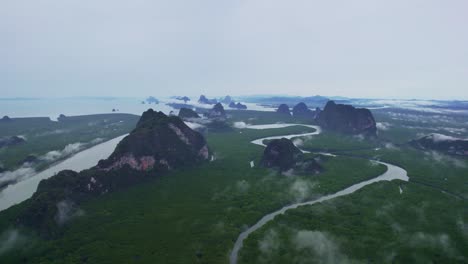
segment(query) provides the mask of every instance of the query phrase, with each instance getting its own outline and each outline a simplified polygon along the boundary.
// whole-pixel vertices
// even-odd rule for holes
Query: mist
[[[468,2],[459,0],[447,2],[434,0],[424,1],[314,1],[297,0],[290,2],[276,0],[228,1],[132,1],[67,1],[55,0],[25,1],[3,1],[0,10],[0,97],[120,96],[215,95],[284,94],[365,97],[468,99],[468,34],[466,30]]]

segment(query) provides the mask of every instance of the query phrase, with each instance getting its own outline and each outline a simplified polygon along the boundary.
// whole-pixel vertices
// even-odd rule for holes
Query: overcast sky
[[[392,0],[344,1],[281,0],[92,0],[0,0],[0,97],[44,96],[138,96],[197,95],[201,93],[212,95],[282,94],[366,97],[468,99],[468,1],[464,0]]]

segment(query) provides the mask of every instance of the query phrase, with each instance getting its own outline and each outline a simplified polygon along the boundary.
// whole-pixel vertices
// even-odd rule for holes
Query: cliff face
[[[313,111],[309,109],[305,103],[301,102],[294,106],[292,112],[294,117],[313,117]]]
[[[271,140],[264,151],[260,164],[262,166],[268,168],[275,168],[282,172],[286,171],[291,170],[298,173],[315,174],[322,171],[322,167],[312,158],[306,158],[304,154],[288,139],[284,138],[281,139]]]
[[[43,234],[52,235],[56,230],[56,226],[61,224],[60,217],[60,205],[64,203],[69,204],[71,209],[76,209],[81,202],[94,196],[102,195],[120,189],[125,188],[141,181],[145,178],[160,175],[166,171],[196,164],[208,160],[210,153],[205,140],[202,135],[188,127],[178,116],[167,116],[161,112],[156,112],[151,109],[144,112],[135,129],[119,143],[114,151],[108,159],[99,161],[97,166],[79,173],[67,170],[59,172],[56,176],[41,181],[36,192],[28,202],[18,220],[19,223],[36,228]]]
[[[290,115],[291,115],[290,111],[289,106],[285,104],[281,104],[281,106],[280,104],[276,112],[281,114]]]
[[[324,128],[346,134],[362,134],[370,136],[376,136],[376,122],[370,110],[363,108],[356,108],[350,105],[339,104],[335,104],[334,101],[329,101],[326,105],[323,111],[321,111],[316,119],[317,123]]]
[[[232,101],[229,103],[229,107],[232,108],[240,110],[244,110],[247,109],[247,106],[239,102],[235,103],[237,102]]]
[[[409,142],[410,145],[418,149],[425,150],[433,150],[445,153],[451,155],[468,156],[468,140],[461,139],[448,136],[440,134],[436,134],[434,133]]]
[[[167,116],[161,112],[156,112],[150,109],[143,114],[135,129],[119,143],[111,156],[106,160],[101,160],[97,167],[104,170],[118,169],[126,165],[136,170],[147,170],[155,168],[164,168],[169,169],[191,164],[208,159],[209,154],[208,147],[202,135],[188,127],[179,117],[171,116]]]
[[[181,108],[179,111],[179,112],[178,116],[183,119],[192,118],[197,118],[201,117],[193,110],[188,108]]]
[[[205,96],[203,95],[202,94],[199,98],[198,102],[202,104],[214,104],[218,103],[216,99],[209,99]]]
[[[206,113],[205,114],[206,117],[211,118],[225,118],[226,116],[225,110],[221,103],[217,103],[213,108]]]

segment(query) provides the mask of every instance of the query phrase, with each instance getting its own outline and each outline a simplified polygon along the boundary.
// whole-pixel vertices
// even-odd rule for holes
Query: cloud
[[[299,147],[303,146],[304,142],[304,140],[300,138],[297,138],[293,140],[293,144],[297,147]]]
[[[236,183],[236,190],[241,193],[243,194],[247,192],[250,188],[250,184],[246,181],[245,180],[241,180]]]
[[[258,243],[259,248],[262,253],[268,257],[270,256],[278,250],[280,246],[280,241],[278,233],[275,230],[271,229],[267,231],[265,235]]]
[[[316,184],[309,181],[308,181],[300,179],[296,179],[291,185],[289,189],[289,193],[294,197],[296,201],[302,201],[310,196],[315,185]]]
[[[444,164],[450,163],[454,166],[458,168],[466,168],[468,167],[465,161],[461,159],[453,157],[440,153],[436,151],[429,151],[424,153],[431,159],[439,163],[446,163]]]
[[[382,130],[387,130],[389,129],[391,125],[389,123],[385,122],[377,122],[376,125],[377,129]]]
[[[316,231],[302,230],[297,232],[293,239],[293,243],[295,244],[297,250],[309,250],[314,254],[314,259],[319,263],[323,264],[346,263],[350,263],[349,259],[341,252],[338,244],[334,242],[330,235],[324,232]]]
[[[185,124],[189,127],[194,130],[200,129],[205,127],[205,125],[201,124],[198,122],[194,122],[184,121]]]
[[[26,242],[26,238],[20,234],[18,230],[14,229],[10,229],[5,231],[0,235],[0,255],[2,255],[8,251]]]
[[[247,127],[248,125],[244,122],[240,121],[242,122],[234,122],[233,126],[236,128],[241,129],[243,129]]]
[[[430,247],[438,249],[441,249],[446,253],[452,256],[455,254],[455,250],[452,246],[452,244],[450,238],[447,234],[443,233],[435,234],[429,234],[421,232],[416,232],[418,233],[413,234],[410,240],[410,245],[414,247]]]
[[[80,216],[84,215],[84,211],[78,208],[77,207],[72,201],[68,200],[62,200],[56,204],[57,210],[57,212],[55,218],[57,224],[62,225],[74,218]]]
[[[74,143],[66,145],[63,150],[59,151],[59,150],[50,151],[40,158],[41,159],[46,161],[51,162],[58,160],[80,151],[84,148],[85,144],[78,142],[79,143]]]
[[[5,183],[10,182],[20,181],[26,179],[35,175],[36,173],[35,169],[32,168],[27,166],[23,166],[18,169],[13,171],[8,171],[1,173],[0,174],[0,185],[1,185]]]

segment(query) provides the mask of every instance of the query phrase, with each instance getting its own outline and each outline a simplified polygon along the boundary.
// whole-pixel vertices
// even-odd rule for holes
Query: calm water
[[[100,159],[108,158],[118,143],[123,139],[124,135],[105,142],[83,151],[39,173],[32,177],[7,187],[0,192],[0,211],[8,208],[13,205],[17,204],[31,197],[36,190],[38,185],[41,180],[49,178],[61,171],[67,169],[79,171],[95,166]]]

